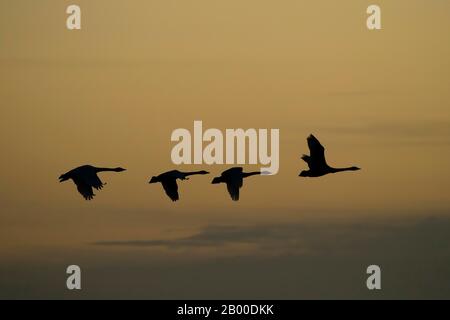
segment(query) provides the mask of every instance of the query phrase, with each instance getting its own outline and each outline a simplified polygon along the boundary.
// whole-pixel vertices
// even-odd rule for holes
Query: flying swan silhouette
[[[325,156],[325,149],[314,135],[311,134],[307,139],[308,146],[310,150],[310,155],[304,155],[300,158],[308,164],[310,170],[304,170],[300,172],[299,176],[304,177],[319,177],[327,174],[340,172],[345,171],[355,171],[361,169],[355,166],[343,168],[335,168],[331,167],[326,163]]]
[[[239,201],[239,190],[243,185],[243,178],[245,178],[253,175],[268,174],[270,172],[263,172],[259,171],[251,172],[243,172],[243,167],[233,167],[222,172],[220,177],[216,177],[212,180],[212,184],[226,183],[228,191],[233,201]]]
[[[117,172],[121,172],[127,170],[121,167],[113,168],[102,168],[96,167],[89,165],[84,165],[71,170],[64,174],[59,177],[59,182],[63,182],[72,179],[76,186],[79,193],[87,200],[92,200],[95,195],[93,191],[93,187],[97,190],[102,189],[105,184],[101,181],[96,173],[110,171]]]
[[[161,174],[157,176],[153,176],[149,182],[150,183],[156,183],[160,182],[162,185],[168,197],[173,201],[179,200],[178,186],[176,181],[177,179],[184,180],[188,180],[187,176],[194,175],[202,175],[209,174],[209,172],[202,170],[203,171],[185,172],[181,172],[177,170],[173,170]]]

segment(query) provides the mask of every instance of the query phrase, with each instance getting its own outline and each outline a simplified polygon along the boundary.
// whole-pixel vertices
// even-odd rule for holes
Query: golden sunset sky
[[[373,1],[223,0],[168,1],[67,0],[0,1],[0,136],[2,155],[0,162],[0,297],[132,298],[295,298],[449,297],[450,185],[450,1],[377,0],[382,12],[382,31],[369,31],[366,27],[366,9]],[[193,130],[193,120],[202,120],[204,128],[280,128],[280,170],[276,176],[252,177],[246,180],[238,203],[231,201],[224,185],[210,185],[211,179],[229,166],[175,166],[171,161],[171,132],[179,127]],[[60,184],[57,176],[83,164],[128,168],[126,172],[100,174],[107,184],[92,201],[84,201],[71,181]],[[312,179],[301,179],[297,174],[306,167],[299,156],[308,152],[306,137],[313,132],[325,147],[328,163],[338,166],[358,165],[363,170]],[[208,170],[212,174],[180,182],[180,201],[172,204],[159,185],[148,185],[149,177],[171,169],[185,170]],[[376,297],[365,288],[365,268],[372,263],[383,266],[386,288]],[[65,290],[65,267],[71,264],[79,264],[85,276],[81,294]],[[67,6],[76,2],[82,9],[82,30],[66,30]],[[258,170],[259,166],[245,166],[245,170]],[[119,277],[114,285],[107,280]]]

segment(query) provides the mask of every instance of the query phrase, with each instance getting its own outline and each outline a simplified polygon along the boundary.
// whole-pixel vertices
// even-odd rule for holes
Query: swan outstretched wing
[[[239,200],[239,194],[240,194],[239,190],[243,185],[243,179],[241,174],[235,174],[228,176],[228,178],[226,183],[227,185],[227,189],[232,199],[232,200],[237,201]]]
[[[85,180],[87,184],[98,190],[103,188],[104,184],[103,183],[95,173],[85,174]]]
[[[308,160],[308,161],[302,158],[302,159],[306,161],[311,169],[316,166],[320,167],[326,165],[325,154],[325,149],[314,135],[311,134],[307,139],[309,150],[310,148],[310,156]]]
[[[74,178],[73,180],[77,187],[78,192],[87,200],[92,200],[95,195],[93,192],[92,186],[88,184],[82,179],[78,178]]]
[[[301,159],[305,161],[311,169],[310,162],[310,156],[303,154],[305,155],[302,155]]]
[[[167,179],[161,182],[164,189],[166,193],[172,201],[176,201],[179,200],[178,187],[178,186],[175,179]]]
[[[226,183],[227,187],[227,189],[230,195],[232,200],[237,201],[239,200],[239,187],[240,189],[238,182],[234,180],[231,180]]]

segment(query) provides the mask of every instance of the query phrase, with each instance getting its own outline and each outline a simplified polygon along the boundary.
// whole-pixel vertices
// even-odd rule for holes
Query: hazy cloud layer
[[[444,142],[446,143],[450,142],[450,122],[445,120],[440,121],[402,122],[371,123],[369,122],[361,125],[337,126],[324,127],[322,130],[326,132],[350,135],[368,135],[374,137],[379,136],[385,139],[387,135],[391,137],[384,142],[390,144],[400,141],[403,143],[410,141],[411,142],[426,141],[435,144]]]
[[[435,256],[450,257],[450,247],[446,244],[450,243],[450,219],[445,216],[424,218],[413,222],[401,223],[395,221],[380,223],[363,222],[348,224],[322,224],[314,223],[275,225],[245,226],[223,226],[217,225],[207,226],[190,236],[173,239],[121,240],[99,241],[94,245],[109,246],[162,247],[170,249],[187,249],[198,248],[207,246],[216,247],[239,244],[253,244],[256,252],[260,252],[321,255],[326,254],[358,254],[368,251],[376,254],[391,255],[414,255],[418,253]]]
[[[189,236],[170,240],[152,239],[145,241],[103,241],[79,251],[48,252],[41,262],[6,262],[0,265],[0,287],[0,298],[57,298],[196,299],[304,299],[319,298],[326,299],[369,298],[417,298],[450,298],[450,247],[450,219],[447,215],[417,219],[408,223],[391,220],[332,224],[312,223],[254,226],[208,226]],[[65,289],[65,268],[69,262],[81,265],[83,272],[83,291],[74,293]],[[372,264],[380,265],[382,272],[382,290],[378,292],[368,291],[365,284],[367,278],[366,267]],[[253,244],[254,251],[245,254],[221,255],[222,249],[228,245]],[[195,254],[196,250],[206,247],[212,249],[204,256]],[[161,252],[160,248],[166,248],[166,255]],[[135,248],[130,251],[122,246]]]

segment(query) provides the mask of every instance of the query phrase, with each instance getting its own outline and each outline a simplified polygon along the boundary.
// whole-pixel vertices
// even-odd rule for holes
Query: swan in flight
[[[127,170],[120,167],[114,168],[102,168],[96,167],[89,165],[84,165],[71,170],[64,174],[59,177],[60,182],[64,182],[70,179],[74,182],[77,187],[78,192],[87,200],[91,200],[96,195],[92,192],[94,187],[97,191],[98,190],[102,189],[105,184],[101,181],[96,173],[110,171],[117,172],[121,172]]]
[[[212,184],[226,183],[228,191],[230,195],[232,200],[237,201],[239,200],[239,190],[243,185],[243,178],[245,178],[254,175],[267,174],[269,173],[257,171],[253,172],[243,172],[243,167],[233,167],[222,172],[220,177],[216,177],[212,180]]]
[[[304,155],[300,158],[308,164],[310,170],[303,170],[298,176],[305,177],[319,177],[331,173],[335,173],[345,171],[355,171],[361,169],[355,166],[343,168],[335,168],[331,167],[326,163],[325,156],[325,150],[319,141],[315,136],[311,134],[307,139],[308,146],[310,150],[310,155]]]
[[[160,182],[162,185],[168,197],[173,201],[179,200],[178,187],[176,180],[178,179],[183,180],[188,180],[187,176],[194,175],[202,175],[209,174],[209,172],[202,170],[203,171],[185,172],[181,172],[177,170],[173,170],[161,174],[157,176],[153,176],[149,182],[150,183],[156,183]]]

